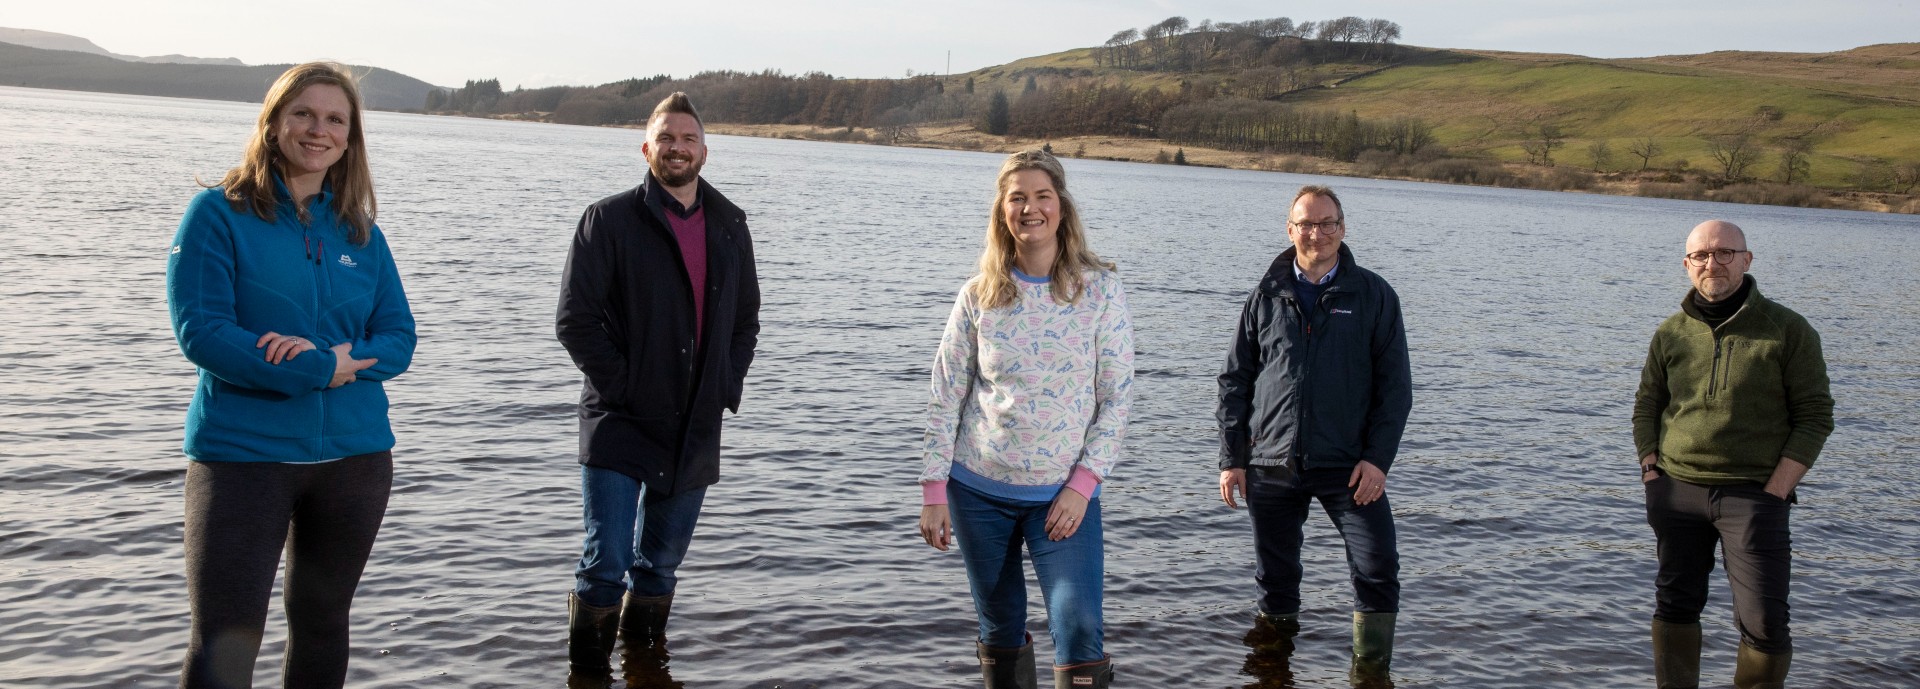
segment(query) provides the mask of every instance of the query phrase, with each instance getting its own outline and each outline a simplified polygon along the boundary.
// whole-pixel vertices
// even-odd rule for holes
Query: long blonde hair
[[[1060,214],[1057,238],[1059,249],[1049,272],[1052,295],[1057,302],[1077,304],[1084,290],[1086,271],[1116,271],[1115,264],[1103,260],[1090,249],[1077,205],[1066,187],[1064,166],[1053,155],[1041,149],[1030,149],[1010,154],[999,172],[983,250],[979,260],[979,274],[973,283],[974,295],[982,308],[996,308],[1012,304],[1019,296],[1012,272],[1016,255],[1016,242],[1012,229],[1007,223],[1002,205],[1011,179],[1016,173],[1028,170],[1040,170],[1048,175],[1060,202]]]
[[[349,240],[357,245],[366,245],[377,213],[377,205],[368,164],[362,124],[361,99],[356,80],[346,66],[331,62],[311,62],[290,68],[277,79],[268,91],[241,164],[231,169],[215,184],[203,186],[224,188],[224,195],[236,211],[246,209],[262,219],[272,223],[278,203],[273,176],[283,161],[273,131],[285,106],[310,86],[327,83],[341,88],[350,103],[352,112],[347,145],[340,158],[325,174],[334,196],[333,208],[337,216],[349,226]],[[302,220],[307,220],[307,209],[296,202],[296,208]]]

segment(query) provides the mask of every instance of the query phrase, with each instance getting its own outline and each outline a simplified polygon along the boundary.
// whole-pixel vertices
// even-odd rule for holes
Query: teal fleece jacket
[[[199,368],[198,384],[185,422],[185,454],[198,461],[315,462],[392,449],[395,441],[387,418],[388,401],[381,383],[407,370],[416,342],[414,321],[383,233],[374,226],[364,247],[348,241],[349,226],[334,212],[332,194],[325,189],[309,203],[310,221],[302,223],[285,188],[275,180],[281,203],[272,222],[227,202],[221,188],[206,189],[191,200],[172,245],[167,270],[167,292],[174,333],[185,357]],[[316,347],[275,365],[255,343],[268,332],[305,337]],[[358,373],[355,381],[329,389],[336,358],[330,347],[350,341],[354,358],[377,358],[379,363]]]

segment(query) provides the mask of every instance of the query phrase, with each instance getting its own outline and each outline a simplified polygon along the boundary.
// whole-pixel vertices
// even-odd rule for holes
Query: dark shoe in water
[[[667,623],[674,594],[648,597],[638,596],[628,591],[624,596],[619,626],[620,634],[628,648],[655,648],[664,649],[666,645],[665,627]]]
[[[1742,642],[1739,646],[1734,677],[1734,686],[1738,689],[1784,689],[1792,655],[1792,651],[1776,654],[1764,653]]]
[[[1112,659],[1108,657],[1097,661],[1054,667],[1055,689],[1105,689],[1111,685],[1115,675]]]
[[[985,689],[1037,689],[1037,675],[1030,633],[1024,645],[1016,648],[991,647],[976,641],[976,652],[981,667]]]
[[[1392,659],[1393,642],[1397,613],[1376,613],[1354,612],[1352,659],[1350,671],[1350,683],[1355,686],[1379,686],[1388,678]]]
[[[569,618],[568,653],[571,676],[577,676],[585,680],[610,678],[611,674],[609,659],[612,653],[619,622],[620,606],[599,607],[588,605],[570,592],[569,597]]]
[[[1657,689],[1698,689],[1699,677],[1701,650],[1701,626],[1697,622],[1690,624],[1669,623],[1655,618],[1651,624],[1651,635],[1654,671]]]

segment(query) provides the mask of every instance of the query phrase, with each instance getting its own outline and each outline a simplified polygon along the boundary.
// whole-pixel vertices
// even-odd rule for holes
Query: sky
[[[79,35],[116,54],[236,57],[249,64],[290,63],[322,58],[391,69],[440,85],[457,86],[470,79],[498,78],[505,88],[595,84],[662,73],[678,76],[714,69],[827,73],[843,77],[891,77],[948,71],[961,72],[1104,42],[1116,32],[1183,15],[1193,24],[1286,16],[1298,21],[1350,16],[1388,19],[1402,25],[1404,44],[1430,47],[1568,53],[1598,57],[1633,57],[1735,50],[1826,52],[1879,43],[1920,41],[1920,0],[1828,0],[1820,4],[1780,0],[1557,0],[1270,2],[1215,0],[987,0],[975,2],[728,0],[658,2],[651,0],[328,0],[324,2],[264,3],[257,0],[64,0],[8,2],[0,26]]]

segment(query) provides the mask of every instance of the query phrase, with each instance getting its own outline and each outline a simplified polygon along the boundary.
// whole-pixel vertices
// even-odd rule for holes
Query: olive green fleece
[[[1829,383],[1818,334],[1799,314],[1763,297],[1755,283],[1743,307],[1714,330],[1689,309],[1692,292],[1683,300],[1682,311],[1663,321],[1652,338],[1632,414],[1637,458],[1658,451],[1658,467],[1673,478],[1704,485],[1768,481],[1781,457],[1812,467],[1834,426]]]

